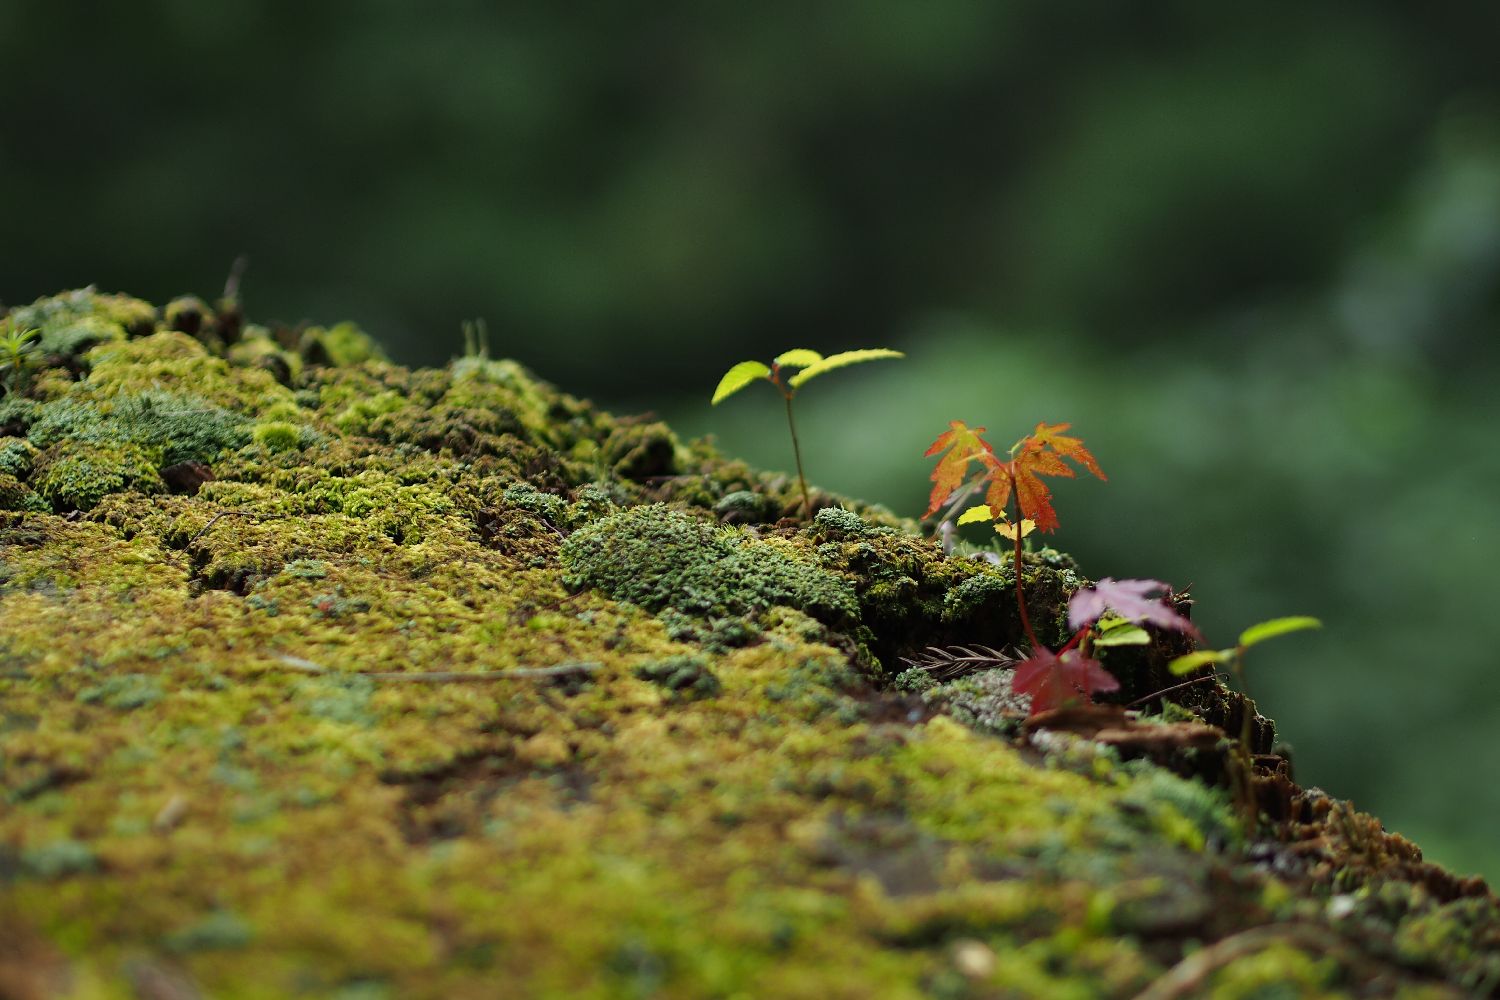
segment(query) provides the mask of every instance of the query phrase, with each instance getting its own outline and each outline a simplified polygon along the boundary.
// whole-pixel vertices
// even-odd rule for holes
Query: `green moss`
[[[256,424],[251,430],[251,437],[254,442],[272,451],[287,451],[299,448],[302,443],[302,430],[293,424],[282,421],[269,421]]]
[[[1122,801],[1139,817],[1164,837],[1200,851],[1210,844],[1222,847],[1238,844],[1243,838],[1242,828],[1224,791],[1191,781],[1143,761],[1132,761],[1124,766],[1135,777]]]
[[[172,932],[165,937],[163,943],[168,951],[182,953],[229,949],[240,949],[249,945],[254,939],[254,930],[240,917],[232,913],[220,911],[210,914],[186,926]]]
[[[41,844],[24,851],[21,856],[21,866],[26,873],[39,879],[54,879],[92,872],[98,868],[98,858],[94,850],[88,845],[79,841],[65,838]]]
[[[23,438],[0,438],[0,473],[22,479],[30,474],[38,450]]]
[[[385,360],[385,355],[376,342],[354,323],[339,323],[331,328],[313,327],[306,330],[302,337],[300,350],[303,357],[311,364],[339,367],[355,366],[364,362]]]
[[[11,475],[0,471],[0,510],[9,511],[25,511],[50,513],[53,509],[43,498]]]
[[[596,586],[611,596],[654,610],[669,608],[701,618],[745,615],[784,603],[826,621],[847,621],[856,611],[853,593],[843,581],[792,555],[791,548],[753,539],[734,529],[720,529],[662,505],[647,505],[606,517],[570,535],[560,551],[567,584],[574,587]]]
[[[245,420],[201,398],[155,390],[95,402],[85,397],[72,396],[43,405],[27,432],[32,445],[43,448],[62,442],[82,442],[101,445],[136,445],[154,455],[163,466],[188,461],[213,462],[224,449],[239,447],[250,439]]]
[[[1337,982],[1339,971],[1337,962],[1330,957],[1316,958],[1289,944],[1276,942],[1255,953],[1243,957],[1214,974],[1208,987],[1212,996],[1218,1000],[1268,1000],[1339,996],[1329,989]]]
[[[76,356],[95,344],[122,340],[149,332],[155,324],[156,310],[147,303],[126,296],[96,293],[93,289],[82,289],[42,299],[12,312],[11,320],[20,328],[36,328],[42,331],[41,350],[49,354]]]
[[[102,682],[79,691],[77,698],[80,702],[101,704],[109,708],[128,710],[150,706],[161,700],[164,694],[160,679],[151,675],[138,673],[127,673],[106,678]]]
[[[42,941],[90,996],[130,996],[129,962],[165,962],[212,996],[404,997],[523,996],[1132,996],[1144,991],[1193,947],[1273,919],[1336,924],[1354,948],[1368,936],[1387,988],[1439,977],[1471,991],[1491,980],[1497,910],[1406,861],[1381,865],[1377,889],[1329,824],[1299,827],[1298,840],[1332,855],[1294,854],[1264,837],[1247,856],[1220,794],[1075,736],[1023,732],[1003,715],[999,670],[926,689],[914,675],[888,690],[870,663],[931,642],[1010,644],[1020,634],[1008,567],[947,555],[906,521],[851,501],[798,526],[795,481],[730,461],[647,420],[619,420],[559,392],[512,362],[468,357],[445,370],[412,371],[376,360],[335,367],[327,348],[286,387],[285,346],[228,312],[200,315],[195,333],[152,326],[151,311],[82,295],[48,309],[117,327],[75,364],[42,371],[25,398],[0,400],[1,497],[46,488],[57,507],[87,514],[5,513],[0,526],[0,939]],[[1232,963],[1204,988],[1378,991],[1357,963],[1329,981],[1315,960],[1275,953]],[[1031,553],[1024,580],[1039,625],[1052,636],[1078,572],[1064,555]],[[165,494],[154,470],[177,456],[211,462],[215,478],[195,493]],[[276,423],[298,431],[298,447],[275,450],[253,430]],[[1315,896],[1331,885],[1354,888],[1336,911]],[[181,307],[164,324],[193,325]]]
[[[126,491],[152,493],[163,490],[155,456],[145,448],[133,443],[95,444],[80,440],[65,440],[43,451],[31,482],[37,492],[58,511],[91,511],[107,495]]]
[[[719,693],[722,684],[702,656],[682,655],[661,660],[651,661],[634,668],[635,676],[664,688],[675,698],[684,699],[711,697]]]

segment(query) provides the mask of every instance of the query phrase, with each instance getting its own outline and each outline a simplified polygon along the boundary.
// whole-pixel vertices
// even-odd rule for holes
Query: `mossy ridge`
[[[882,693],[852,659],[851,629],[898,650],[903,627],[924,638],[1005,621],[1004,576],[976,562],[946,559],[885,512],[824,510],[812,526],[773,520],[796,504],[786,486],[646,421],[618,421],[537,381],[513,363],[467,358],[446,371],[409,372],[366,352],[356,365],[330,368],[295,337],[244,325],[221,310],[179,307],[168,318],[130,304],[118,335],[40,372],[29,399],[0,401],[0,424],[18,440],[47,406],[105,406],[152,391],[194,395],[245,422],[292,424],[298,440],[228,442],[210,461],[214,478],[192,494],[148,493],[132,482],[105,493],[81,519],[34,512],[0,515],[0,797],[0,933],[90,996],[126,996],[129,963],[156,963],[219,996],[492,996],[495,983],[535,996],[713,996],[1132,995],[1160,975],[1194,938],[1214,939],[1259,922],[1330,920],[1309,884],[1354,898],[1353,918],[1379,921],[1401,948],[1377,957],[1402,984],[1436,973],[1473,985],[1488,975],[1493,902],[1386,891],[1361,868],[1279,877],[1214,847],[1233,837],[1221,794],[1073,738],[1023,750],[973,732],[912,697]],[[632,582],[589,558],[624,526],[650,537],[645,511],[748,581],[746,595],[711,589],[689,564]],[[1332,980],[1293,943],[1221,975],[1237,989],[1273,982],[1308,996],[1369,976],[1340,963]],[[585,659],[599,666],[589,678],[436,685],[373,683],[359,671],[508,670]],[[1036,604],[1053,624],[1076,575],[1064,559],[1038,559]],[[767,502],[726,504],[719,517],[753,528],[716,529],[710,514],[726,497],[747,492]],[[122,308],[75,292],[55,313]],[[8,475],[30,490],[42,453],[31,458]],[[959,946],[1000,957],[991,968],[957,958]],[[330,671],[312,677],[287,666],[286,656]],[[47,448],[100,444],[64,436]]]

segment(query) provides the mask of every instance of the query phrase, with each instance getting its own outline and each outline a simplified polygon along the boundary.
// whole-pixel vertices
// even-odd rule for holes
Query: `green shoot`
[[[5,332],[0,335],[0,372],[4,373],[3,379],[7,394],[14,394],[21,391],[27,369],[32,359],[33,352],[37,349],[41,331],[34,329],[19,330],[9,325]]]
[[[489,348],[487,324],[482,317],[471,321],[466,320],[461,323],[461,327],[464,345],[463,357],[484,360],[489,360]]]
[[[757,361],[743,361],[731,367],[721,379],[712,397],[711,405],[716,405],[753,382],[766,380],[783,396],[803,503],[804,517],[811,519],[812,505],[803,467],[792,404],[793,398],[802,385],[821,374],[843,367],[880,359],[905,357],[901,352],[885,349],[866,349],[838,353],[826,357],[810,349],[791,349],[777,356],[769,366]]]
[[[1240,635],[1235,647],[1217,650],[1199,650],[1176,658],[1167,665],[1174,675],[1185,675],[1206,666],[1230,669],[1239,689],[1248,700],[1249,694],[1244,668],[1244,656],[1248,649],[1264,641],[1297,631],[1319,628],[1323,625],[1319,619],[1308,616],[1289,616],[1269,620],[1247,627]],[[1251,821],[1259,814],[1252,783],[1253,767],[1249,751],[1251,736],[1251,714],[1247,703],[1243,712],[1238,754],[1240,759],[1242,787],[1236,790]]]

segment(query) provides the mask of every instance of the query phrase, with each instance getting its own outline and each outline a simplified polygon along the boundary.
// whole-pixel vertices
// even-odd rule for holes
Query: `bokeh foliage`
[[[1211,637],[1278,613],[1317,613],[1330,628],[1265,657],[1257,687],[1297,750],[1301,773],[1418,836],[1440,860],[1500,875],[1500,790],[1478,777],[1500,771],[1488,614],[1494,602],[1500,462],[1492,441],[1500,253],[1500,6],[1459,2],[1304,5],[902,3],[573,5],[359,2],[221,4],[158,0],[88,10],[19,0],[0,5],[1,299],[12,304],[86,282],[162,301],[181,291],[215,294],[238,254],[251,259],[242,291],[258,316],[361,321],[403,362],[439,364],[459,349],[459,320],[485,316],[494,349],[618,408],[652,407],[764,464],[790,465],[761,405],[706,406],[714,376],[729,362],[805,343],[825,351],[874,343],[908,350],[909,362],[842,380],[805,406],[808,470],[820,484],[916,512],[926,481],[920,450],[953,417],[1021,433],[1038,419],[1074,421],[1112,478],[1088,497],[1061,495],[1070,547],[1093,572],[1195,581]]]

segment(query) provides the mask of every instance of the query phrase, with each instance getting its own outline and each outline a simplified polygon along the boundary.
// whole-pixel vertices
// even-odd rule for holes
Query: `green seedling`
[[[8,325],[6,331],[0,335],[0,368],[7,394],[15,394],[23,389],[25,376],[39,345],[40,331],[35,329],[20,330]]]
[[[710,401],[714,406],[756,380],[766,380],[783,396],[802,496],[805,517],[812,518],[812,507],[803,467],[793,410],[792,400],[800,387],[813,378],[835,369],[879,359],[904,357],[904,353],[886,349],[866,349],[838,353],[827,357],[808,349],[792,349],[776,357],[769,366],[757,361],[743,361],[730,368],[721,379]]]
[[[1240,691],[1249,700],[1249,693],[1244,670],[1244,657],[1248,649],[1269,639],[1294,632],[1322,627],[1320,619],[1308,616],[1287,616],[1268,620],[1248,627],[1240,635],[1235,647],[1217,650],[1198,650],[1176,658],[1167,665],[1174,675],[1184,675],[1209,666],[1219,669],[1228,669],[1233,675]],[[1251,739],[1251,713],[1247,704],[1243,712],[1238,753],[1242,785],[1236,791],[1252,823],[1258,814],[1252,781],[1253,767],[1249,751]]]

